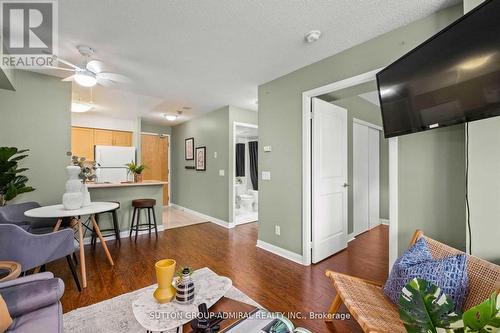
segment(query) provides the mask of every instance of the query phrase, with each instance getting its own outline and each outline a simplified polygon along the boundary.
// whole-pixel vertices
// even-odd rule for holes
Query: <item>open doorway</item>
[[[346,248],[349,240],[383,223],[389,223],[389,149],[389,141],[383,138],[382,123],[375,78],[376,70],[364,74],[309,91],[303,92],[303,168],[304,172],[303,187],[303,206],[304,264],[316,263]]]
[[[234,153],[234,159],[232,165],[234,177],[233,184],[233,198],[232,202],[233,208],[233,220],[235,225],[258,221],[258,126],[251,124],[234,122],[233,134],[234,133],[232,146]]]

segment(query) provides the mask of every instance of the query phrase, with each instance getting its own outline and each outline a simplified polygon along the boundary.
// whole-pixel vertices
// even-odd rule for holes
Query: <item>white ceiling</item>
[[[94,92],[94,103],[103,105],[101,112],[128,119],[142,113],[148,121],[168,122],[158,115],[164,112],[173,113],[183,106],[193,107],[178,122],[225,105],[256,109],[257,89],[259,85],[425,16],[458,2],[458,0],[301,0],[171,0],[167,1],[107,0],[59,0],[59,56],[75,62],[80,61],[76,45],[89,45],[97,50],[95,57],[108,64],[107,70],[127,75],[133,80],[133,84],[116,86],[119,91],[99,87]],[[306,44],[303,39],[305,32],[317,28],[324,33],[319,41],[313,44]]]

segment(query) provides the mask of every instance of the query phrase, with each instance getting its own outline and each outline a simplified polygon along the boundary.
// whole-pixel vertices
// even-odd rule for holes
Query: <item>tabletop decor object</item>
[[[153,295],[157,302],[161,304],[167,303],[171,301],[175,296],[176,291],[172,283],[174,277],[175,271],[176,261],[172,259],[164,259],[156,262],[155,267],[158,286]]]
[[[209,313],[206,303],[203,303],[198,306],[199,315],[194,319],[190,323],[190,325],[193,330],[191,333],[212,333],[219,332],[220,328],[220,324],[223,320],[223,317],[221,313]]]
[[[63,205],[66,210],[75,210],[81,208],[83,203],[82,184],[79,178],[79,175],[81,170],[79,166],[70,165],[66,167],[66,171],[68,176],[68,179],[65,185],[66,192],[63,194],[62,201]]]
[[[27,149],[23,150],[19,150],[15,147],[0,147],[0,206],[5,206],[7,202],[13,199],[20,194],[34,191],[35,189],[26,185],[28,178],[24,175],[21,174],[29,169],[26,168],[18,168],[18,162],[28,156],[27,154],[22,154],[30,151]]]
[[[193,302],[195,295],[195,286],[193,281],[191,277],[192,270],[188,267],[184,267],[181,272],[181,276],[177,278],[175,285],[176,292],[175,299],[179,304],[190,304]]]
[[[146,167],[147,166],[143,164],[137,165],[135,162],[131,161],[131,162],[126,164],[125,166],[127,167],[129,175],[131,173],[133,176],[133,181],[136,182],[142,182],[143,178],[143,177],[142,173]]]
[[[89,182],[95,181],[96,177],[96,162],[92,161],[87,161],[85,157],[72,156],[72,161],[73,165],[80,167],[79,179],[80,178],[83,184],[81,188],[83,199],[82,207],[90,206],[91,201],[90,194],[87,187],[86,183]]]
[[[207,268],[195,270],[191,276],[193,280],[197,291],[194,300],[191,304],[180,304],[177,302],[172,302],[161,304],[157,302],[152,293],[156,285],[144,289],[137,295],[132,303],[132,309],[134,316],[143,328],[155,332],[161,331],[167,332],[183,325],[189,322],[193,319],[193,313],[198,313],[198,304],[206,303],[208,309],[222,298],[232,287],[232,282],[229,278],[218,275]]]

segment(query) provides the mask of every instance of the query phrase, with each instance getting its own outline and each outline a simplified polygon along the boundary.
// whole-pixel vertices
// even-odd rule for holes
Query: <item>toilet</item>
[[[241,194],[240,196],[239,194],[240,201],[240,205],[242,209],[249,211],[253,211],[254,196],[251,194]]]
[[[253,211],[258,211],[258,190],[248,190],[249,194],[252,195],[253,199]]]

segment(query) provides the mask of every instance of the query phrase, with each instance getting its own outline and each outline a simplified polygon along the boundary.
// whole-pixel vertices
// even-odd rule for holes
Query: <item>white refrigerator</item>
[[[133,176],[128,174],[125,164],[136,161],[136,151],[135,147],[127,147],[109,146],[95,145],[95,158],[97,165],[96,175],[98,183],[117,183],[129,181],[128,177],[132,177]]]

